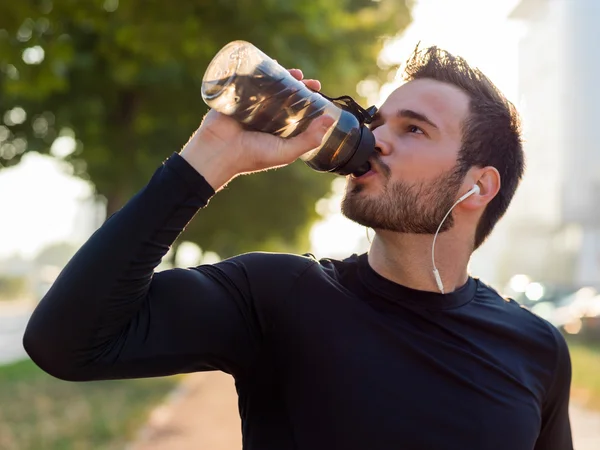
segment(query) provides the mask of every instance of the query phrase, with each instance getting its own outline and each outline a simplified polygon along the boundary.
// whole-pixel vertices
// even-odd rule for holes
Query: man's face
[[[457,166],[457,157],[461,147],[462,133],[461,126],[468,114],[469,100],[468,95],[452,85],[428,79],[422,79],[406,83],[391,94],[381,107],[372,127],[379,153],[371,160],[373,170],[360,177],[349,176],[341,211],[345,216],[359,224],[379,230],[386,230],[403,233],[434,234],[445,215],[457,199],[464,173]],[[449,229],[453,222],[450,216],[441,231]]]

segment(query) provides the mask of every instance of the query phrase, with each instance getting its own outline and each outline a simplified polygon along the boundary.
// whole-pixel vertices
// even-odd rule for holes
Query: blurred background
[[[104,221],[143,186],[161,162],[185,143],[207,110],[200,96],[201,80],[208,63],[220,48],[234,39],[249,40],[284,66],[301,68],[307,78],[321,79],[326,95],[352,94],[365,106],[379,104],[400,84],[399,71],[415,46],[437,45],[462,56],[486,73],[518,108],[523,118],[527,174],[508,212],[489,239],[472,257],[470,271],[551,322],[567,336],[573,361],[572,417],[576,449],[600,449],[600,232],[600,153],[595,147],[600,62],[593,53],[600,36],[600,2],[593,0],[295,0],[144,2],[137,0],[23,0],[0,3],[0,449],[11,449],[241,448],[233,384],[218,374],[95,383],[65,383],[45,375],[27,359],[20,341],[30,312],[77,249]],[[280,170],[237,179],[212,200],[201,221],[191,223],[164,260],[159,270],[214,262],[237,253],[256,250],[310,252],[319,257],[341,258],[368,249],[366,230],[340,215],[344,179],[316,173],[300,162]]]

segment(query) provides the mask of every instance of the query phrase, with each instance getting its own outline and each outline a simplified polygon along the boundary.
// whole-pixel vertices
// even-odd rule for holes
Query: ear
[[[490,166],[482,168],[472,168],[465,178],[465,183],[468,180],[472,180],[469,186],[469,190],[476,183],[480,189],[480,193],[472,195],[466,199],[462,203],[463,208],[474,209],[472,210],[483,208],[498,194],[501,186],[501,178],[498,171],[495,167]]]

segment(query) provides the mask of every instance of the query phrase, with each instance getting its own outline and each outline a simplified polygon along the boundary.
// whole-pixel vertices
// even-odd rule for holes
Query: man
[[[251,253],[195,268],[153,272],[176,237],[210,198],[235,176],[288,164],[317,145],[332,122],[327,116],[314,121],[306,132],[290,140],[244,130],[234,120],[211,111],[185,147],[159,167],[147,186],[91,237],[67,266],[33,314],[24,337],[25,348],[36,363],[53,376],[71,381],[158,376],[219,369],[236,378],[245,449],[276,450],[355,449],[572,450],[568,410],[571,369],[567,345],[555,328],[466,273],[471,251],[480,246],[507,208],[524,170],[517,112],[485,76],[461,59],[435,48],[415,52],[406,69],[406,82],[385,101],[372,127],[378,151],[371,161],[373,170],[361,177],[349,177],[342,210],[347,217],[376,231],[369,253],[339,261],[284,254]],[[434,235],[443,221],[436,245],[437,281],[431,256]],[[319,82],[307,80],[308,86],[318,90]],[[302,80],[302,72],[292,69],[292,75]]]

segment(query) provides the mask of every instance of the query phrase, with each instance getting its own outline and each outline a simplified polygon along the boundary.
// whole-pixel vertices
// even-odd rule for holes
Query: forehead
[[[422,114],[426,116],[437,125],[442,133],[461,136],[461,126],[469,111],[469,96],[457,87],[450,84],[430,79],[420,79],[408,82],[402,85],[391,94],[380,108],[380,112],[384,117],[395,115],[398,110],[408,109]]]

